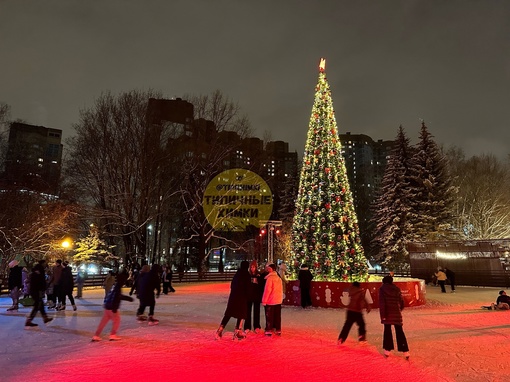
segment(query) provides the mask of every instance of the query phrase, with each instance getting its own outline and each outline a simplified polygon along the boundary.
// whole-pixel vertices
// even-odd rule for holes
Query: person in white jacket
[[[265,278],[266,282],[262,299],[262,304],[265,310],[266,323],[265,334],[267,336],[272,336],[274,330],[276,335],[281,336],[281,310],[283,299],[283,284],[281,279],[276,270],[276,264],[270,264],[265,267],[268,274]]]

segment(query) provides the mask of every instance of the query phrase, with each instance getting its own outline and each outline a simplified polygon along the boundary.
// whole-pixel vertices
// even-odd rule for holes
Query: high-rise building
[[[368,247],[370,239],[366,235],[370,231],[368,227],[372,215],[371,208],[381,184],[388,158],[391,152],[393,145],[393,141],[374,140],[369,136],[362,134],[354,134],[348,133],[339,135],[342,146],[342,154],[344,157],[349,181],[354,200],[356,210],[362,237],[365,239],[363,244]]]
[[[12,189],[22,189],[54,195],[58,195],[58,190],[60,178],[63,145],[61,144],[62,134],[62,130],[31,125],[14,121],[10,126],[7,151],[6,156],[4,177],[5,187]]]

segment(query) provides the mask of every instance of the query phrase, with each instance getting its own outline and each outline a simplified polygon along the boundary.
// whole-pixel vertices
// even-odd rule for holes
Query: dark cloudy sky
[[[506,0],[295,0],[136,0],[92,0],[82,1],[0,0],[0,101],[12,106],[11,118],[64,130],[64,137],[70,137],[80,109],[90,107],[103,91],[159,90],[168,98],[191,94],[207,94],[218,89],[239,103],[260,138],[266,130],[271,131],[272,139],[289,141],[291,150],[302,155],[318,74],[319,57],[325,57],[339,131],[366,134],[375,139],[394,139],[399,125],[403,125],[413,143],[417,140],[421,118],[425,121],[439,144],[456,144],[472,155],[492,152],[503,159],[510,151],[510,1]]]

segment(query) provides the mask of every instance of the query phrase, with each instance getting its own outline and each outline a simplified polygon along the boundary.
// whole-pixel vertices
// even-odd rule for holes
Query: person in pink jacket
[[[272,336],[274,330],[276,335],[281,336],[281,310],[283,299],[283,284],[281,279],[276,270],[276,264],[270,264],[265,267],[268,274],[265,278],[266,282],[262,299],[262,304],[265,310],[266,323],[265,334],[267,336]]]

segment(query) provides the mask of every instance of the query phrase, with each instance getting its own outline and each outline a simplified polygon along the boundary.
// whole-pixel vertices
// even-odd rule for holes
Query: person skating
[[[101,341],[101,334],[108,321],[112,320],[112,327],[110,333],[109,340],[112,341],[120,340],[120,337],[116,335],[120,326],[121,319],[119,311],[120,304],[122,300],[133,302],[133,298],[122,294],[121,289],[128,277],[127,272],[122,272],[118,274],[116,282],[104,300],[103,310],[103,316],[98,326],[92,339],[93,342]]]
[[[156,325],[160,321],[154,318],[155,302],[155,292],[158,299],[161,292],[160,279],[158,272],[158,266],[154,263],[151,269],[148,265],[144,265],[141,270],[138,276],[136,289],[139,299],[139,307],[137,311],[137,321],[142,322],[147,321],[149,325]],[[149,307],[149,314],[148,319],[144,314],[146,307]]]
[[[301,305],[305,310],[308,306],[312,306],[312,302],[310,294],[311,286],[311,281],[313,280],[313,276],[306,264],[302,264],[298,275],[299,285],[301,292]]]
[[[52,290],[52,294],[54,299],[54,306],[53,304],[49,306],[49,309],[55,308],[58,309],[61,305],[61,301],[62,295],[60,281],[63,269],[62,264],[62,260],[58,259],[56,262],[55,266],[52,267],[51,272],[51,276],[49,282],[49,286]]]
[[[233,278],[230,287],[230,294],[225,312],[219,327],[216,332],[215,336],[216,340],[222,337],[224,329],[231,317],[237,318],[233,339],[241,339],[245,338],[245,334],[243,330],[243,325],[247,315],[247,307],[248,293],[251,281],[248,269],[249,265],[248,261],[242,261],[239,268]]]
[[[44,303],[43,299],[45,292],[46,288],[45,267],[45,260],[39,260],[37,264],[34,266],[30,275],[30,294],[34,301],[33,308],[27,319],[25,323],[25,329],[27,329],[38,326],[38,324],[32,322],[38,312],[40,312],[43,318],[43,322],[46,324],[53,320],[52,318],[48,317],[44,308]]]
[[[115,276],[113,271],[109,271],[103,283],[103,287],[105,291],[105,298],[115,283]]]
[[[258,334],[261,329],[260,318],[260,307],[262,298],[263,288],[262,276],[258,270],[258,265],[256,260],[253,260],[250,264],[249,272],[250,276],[250,286],[248,291],[247,310],[247,315],[246,320],[244,324],[244,330],[249,331],[253,329],[254,333]],[[252,323],[252,311],[253,313],[253,326]]]
[[[265,278],[266,282],[262,299],[262,304],[265,310],[266,323],[265,334],[267,336],[272,336],[273,330],[277,336],[281,336],[281,310],[283,299],[283,283],[280,277],[276,271],[276,264],[269,264],[265,269],[269,272]]]
[[[387,358],[394,349],[393,335],[391,327],[394,326],[396,336],[397,348],[399,352],[403,352],[406,359],[409,359],[410,354],[406,337],[403,330],[403,320],[401,311],[404,309],[404,302],[401,291],[397,286],[393,284],[393,277],[389,276],[385,276],[382,281],[383,283],[379,290],[379,309],[381,322],[384,326],[383,343],[384,354]]]
[[[443,293],[446,293],[445,285],[447,278],[446,274],[443,272],[441,268],[438,268],[438,270],[435,274],[435,275],[437,279],[437,283],[440,285],[442,294]]]
[[[348,291],[350,299],[348,306],[347,305],[346,319],[338,338],[338,343],[341,344],[345,342],[351,328],[355,322],[358,326],[358,341],[366,341],[366,327],[362,312],[365,308],[368,314],[370,311],[370,305],[367,301],[365,296],[366,292],[365,290],[361,288],[359,282],[353,282],[352,286],[350,287]]]
[[[455,272],[454,272],[450,269],[445,267],[444,272],[446,275],[447,279],[450,283],[451,291],[451,293],[455,293],[456,290],[455,285]]]
[[[66,298],[68,298],[75,312],[77,309],[73,295],[74,283],[74,279],[72,274],[72,270],[67,261],[64,261],[62,264],[63,268],[60,280],[60,291],[61,295],[60,297],[61,305],[56,310],[66,310]]]
[[[8,287],[12,301],[12,306],[7,309],[7,311],[17,311],[19,304],[19,298],[21,293],[22,287],[22,269],[19,265],[19,263],[17,260],[13,260],[7,265],[9,266]]]

